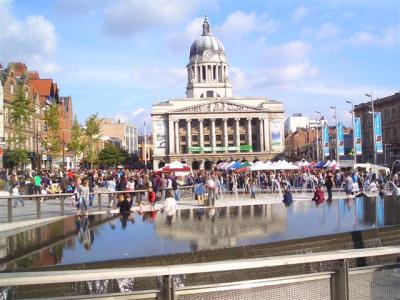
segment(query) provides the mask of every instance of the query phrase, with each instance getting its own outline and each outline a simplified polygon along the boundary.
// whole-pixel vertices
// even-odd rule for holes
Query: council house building
[[[223,45],[211,32],[207,17],[203,24],[203,34],[191,45],[187,74],[186,99],[174,99],[152,105],[152,120],[154,143],[153,165],[155,169],[166,163],[177,160],[186,162],[195,169],[202,167],[210,168],[212,162],[231,159],[245,159],[252,161],[256,158],[262,160],[269,160],[284,150],[284,103],[262,97],[234,97],[228,75],[229,67]]]

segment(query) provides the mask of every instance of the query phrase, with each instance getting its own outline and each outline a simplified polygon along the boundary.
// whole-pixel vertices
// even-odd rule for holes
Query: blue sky
[[[150,120],[151,105],[157,101],[157,88],[161,100],[185,96],[186,74],[190,45],[201,33],[201,26],[206,12],[210,20],[212,33],[223,42],[230,66],[230,79],[236,96],[263,96],[284,102],[287,116],[297,111],[315,117],[315,110],[321,110],[326,118],[332,119],[332,112],[328,107],[336,103],[340,118],[347,124],[351,118],[349,105],[344,102],[350,100],[359,103],[367,100],[363,93],[370,92],[377,97],[387,96],[400,90],[400,0],[368,1],[334,0],[306,1],[230,1],[136,0],[35,0],[0,0],[0,62],[5,66],[11,61],[24,61],[31,70],[38,70],[43,78],[54,78],[59,85],[61,94],[73,96],[74,111],[82,122],[92,112],[98,112],[100,116],[127,119],[141,126],[144,120]]]

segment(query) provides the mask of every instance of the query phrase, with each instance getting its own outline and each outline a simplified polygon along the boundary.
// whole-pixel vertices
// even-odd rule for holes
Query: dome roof
[[[190,51],[190,57],[194,55],[202,55],[204,51],[209,50],[211,50],[215,52],[224,52],[224,47],[222,43],[215,37],[211,35],[209,23],[208,24],[208,19],[206,18],[203,24],[203,32],[202,36],[195,40],[192,45]]]

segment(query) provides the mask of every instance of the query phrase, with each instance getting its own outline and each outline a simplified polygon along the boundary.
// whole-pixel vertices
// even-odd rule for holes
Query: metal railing
[[[139,278],[162,277],[162,289],[144,290],[122,294],[91,295],[90,299],[99,299],[106,296],[111,296],[115,299],[146,299],[150,298],[161,299],[230,299],[230,293],[267,293],[272,286],[279,295],[279,289],[303,288],[303,292],[307,294],[307,285],[313,284],[319,286],[319,293],[324,296],[315,296],[306,299],[323,299],[348,300],[350,294],[355,295],[354,291],[349,290],[349,276],[355,274],[370,273],[374,270],[382,270],[385,266],[349,269],[349,260],[363,258],[400,254],[400,246],[333,251],[295,255],[229,260],[202,263],[132,268],[120,268],[85,270],[80,270],[8,273],[0,273],[0,287],[9,287],[79,282],[128,278]],[[330,272],[323,272],[291,276],[203,285],[180,287],[176,286],[173,281],[173,276],[180,275],[223,272],[284,266],[292,266],[302,264],[329,262],[334,262],[334,270]],[[400,291],[400,273],[390,290],[385,291],[398,296]],[[81,296],[55,298],[51,299],[85,299],[87,295]],[[351,278],[351,289],[357,287],[357,278]],[[400,268],[400,264],[396,264],[396,268]],[[304,299],[299,296],[295,299]]]
[[[72,193],[60,193],[58,194],[32,195],[4,196],[0,196],[0,202],[5,201],[7,202],[7,222],[13,222],[13,210],[15,209],[13,206],[15,200],[31,201],[36,203],[35,213],[33,211],[31,215],[24,214],[24,220],[31,219],[38,219],[42,218],[43,212],[43,205],[46,203],[57,200],[59,205],[58,213],[52,214],[55,215],[62,216],[66,215],[66,207],[72,208],[71,203],[73,202],[74,194]],[[111,199],[116,203],[116,195],[121,194],[129,194],[135,197],[137,201],[147,200],[147,190],[137,190],[133,191],[114,191],[116,192],[101,191],[90,193],[88,195],[93,195],[96,202],[92,207],[100,211],[108,208],[108,206],[104,207],[105,200],[108,201]],[[181,200],[182,199],[193,195],[193,186],[179,186]],[[165,191],[171,190],[170,188]]]

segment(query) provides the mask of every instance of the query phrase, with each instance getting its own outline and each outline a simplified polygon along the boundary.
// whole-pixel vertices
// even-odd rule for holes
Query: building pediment
[[[199,104],[178,109],[173,112],[178,113],[196,113],[217,112],[248,112],[252,111],[255,112],[263,111],[263,109],[258,107],[237,103],[232,102],[224,100],[215,100],[217,101],[212,101],[205,103]]]

